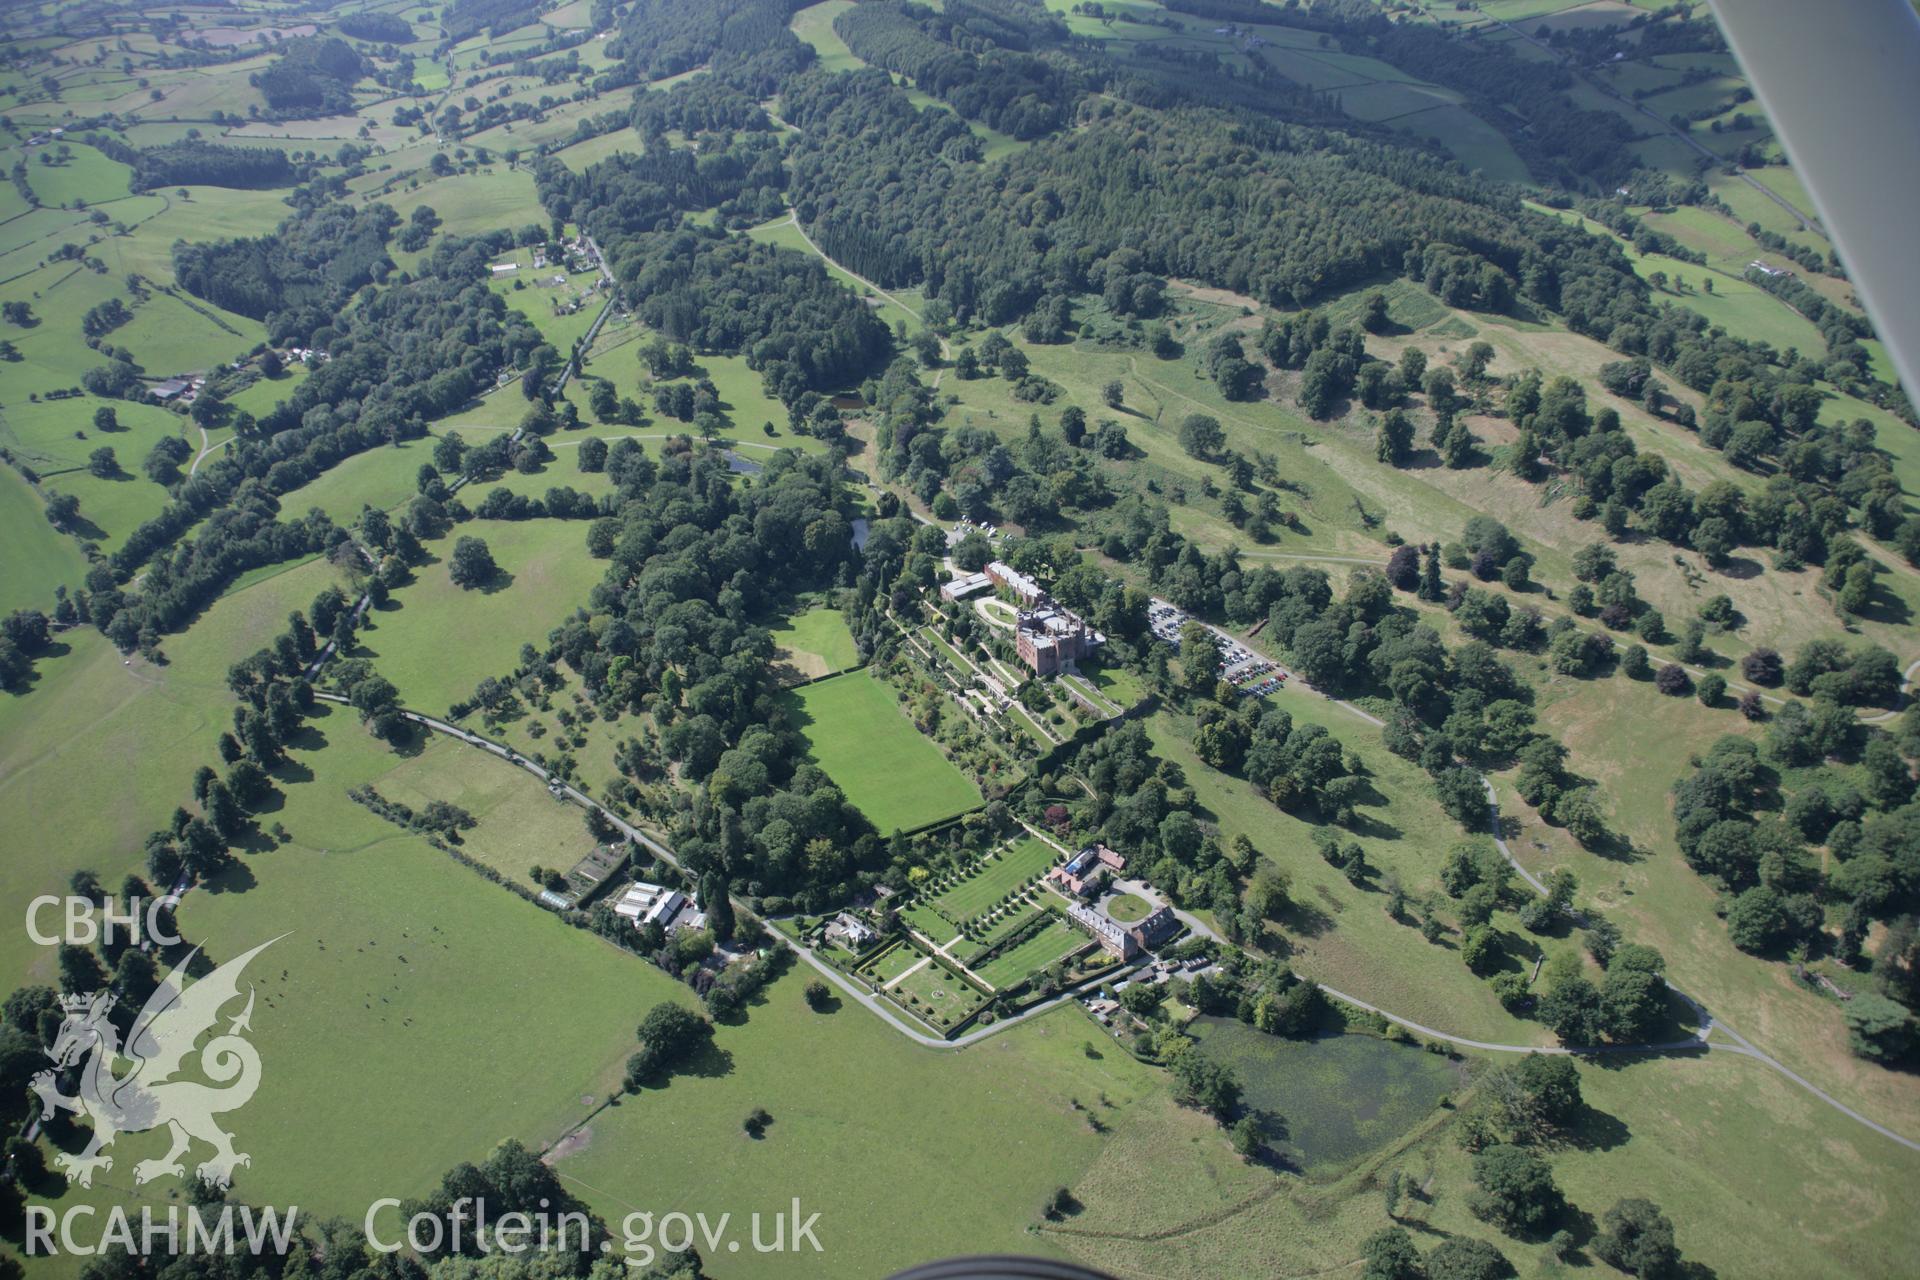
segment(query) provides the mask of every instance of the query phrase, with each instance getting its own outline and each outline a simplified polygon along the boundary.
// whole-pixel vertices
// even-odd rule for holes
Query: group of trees
[[[267,69],[250,75],[248,80],[260,91],[273,115],[280,118],[299,118],[352,113],[355,109],[351,88],[368,67],[355,47],[333,36],[313,36],[284,41],[276,47],[280,55]]]
[[[412,25],[396,15],[373,12],[341,15],[333,24],[342,35],[375,43],[400,45],[410,43],[416,38]]]
[[[807,391],[826,392],[857,382],[890,353],[893,339],[889,330],[856,295],[833,280],[817,259],[738,238],[686,230],[621,238],[602,244],[640,320],[671,342],[684,344],[699,352],[742,355],[760,375],[770,395],[793,407]]]
[[[357,210],[345,202],[326,202],[287,220],[271,236],[210,242],[177,241],[172,253],[175,277],[188,292],[225,309],[266,322],[278,342],[331,326],[347,298],[363,285],[383,281],[393,268],[385,244],[401,219],[388,205],[376,203]]]
[[[1533,370],[1508,381],[1503,410],[1523,433],[1510,452],[1514,473],[1537,482],[1548,478],[1538,460],[1548,458],[1578,479],[1581,491],[1573,510],[1578,519],[1597,519],[1616,538],[1633,528],[1700,551],[1711,564],[1723,568],[1741,545],[1771,545],[1782,569],[1822,563],[1846,613],[1863,611],[1872,589],[1871,562],[1851,539],[1851,508],[1874,535],[1894,541],[1902,536],[1904,511],[1888,459],[1874,445],[1874,428],[1863,420],[1844,426],[1815,424],[1821,396],[1798,378],[1818,376],[1808,371],[1774,369],[1732,339],[1710,336],[1701,340],[1714,348],[1703,373],[1691,373],[1683,358],[1667,350],[1678,374],[1709,396],[1706,414],[1696,425],[1691,407],[1682,406],[1679,416],[1711,445],[1724,449],[1738,465],[1757,466],[1766,458],[1778,464],[1764,487],[1755,493],[1723,479],[1693,493],[1658,456],[1639,453],[1611,405],[1592,411],[1580,383],[1564,376],[1545,381]],[[1617,393],[1641,398],[1658,413],[1663,393],[1645,358],[1604,366],[1601,380]],[[1858,564],[1857,585],[1846,576]]]
[[[621,488],[616,513],[589,524],[588,546],[609,560],[608,578],[585,610],[553,631],[546,654],[579,672],[586,688],[607,711],[649,709],[659,730],[656,748],[622,754],[622,765],[638,778],[673,762],[690,789],[684,806],[659,814],[690,874],[773,904],[769,909],[818,909],[849,894],[859,872],[874,876],[889,864],[889,848],[813,764],[778,695],[771,635],[753,620],[782,601],[787,589],[855,581],[856,560],[834,460],[777,454],[751,487],[734,488],[724,460],[715,452],[670,449],[658,465],[623,440],[610,449],[606,466]],[[872,607],[880,575],[896,575],[912,529],[898,517],[874,522],[864,566],[865,594],[847,602],[857,617]]]
[[[327,548],[344,535],[322,517],[281,522],[275,497],[299,487],[353,452],[425,434],[426,421],[457,408],[506,369],[534,361],[542,345],[538,331],[485,285],[486,265],[498,242],[441,238],[411,279],[375,290],[352,309],[343,305],[353,289],[371,278],[363,263],[387,264],[382,243],[396,217],[377,204],[363,213],[324,203],[288,221],[276,238],[175,248],[187,288],[245,313],[265,313],[277,338],[327,349],[329,357],[266,416],[237,415],[235,448],[174,484],[173,499],[160,514],[134,529],[111,557],[88,573],[88,598],[75,601],[123,649],[151,640],[188,619],[240,571]],[[119,587],[151,559],[151,572],[137,595]],[[155,554],[197,526],[195,541],[164,558]]]
[[[536,0],[454,0],[441,14],[441,27],[448,44],[455,44],[483,30],[493,37],[499,37],[531,22],[539,10]]]
[[[1012,520],[1035,534],[1060,522],[1064,513],[1099,509],[1112,495],[1096,461],[1106,446],[1125,450],[1124,433],[1114,442],[1116,427],[1087,431],[1084,412],[1074,405],[1061,412],[1059,432],[1048,429],[1032,414],[1025,438],[1010,446],[989,429],[971,424],[944,426],[945,409],[908,358],[895,359],[881,376],[863,383],[863,396],[878,423],[876,434],[882,476],[903,483],[943,519]],[[991,362],[1011,378],[1025,371],[1017,348],[991,336],[979,345],[980,360]]]
[[[138,149],[132,160],[135,170],[131,185],[135,191],[194,185],[244,189],[265,189],[292,185],[299,177],[285,150],[271,147],[242,147],[202,141],[191,141]]]
[[[786,184],[778,139],[763,130],[708,134],[700,151],[672,146],[664,136],[651,139],[645,153],[622,152],[576,173],[552,156],[535,165],[536,189],[544,207],[560,222],[577,220],[611,255],[611,243],[620,236],[674,229],[685,213],[716,206],[728,211],[737,199],[756,215],[769,216],[779,208],[779,193]]]
[[[855,54],[868,62],[909,77],[919,89],[947,102],[961,115],[1024,140],[1055,131],[1065,123],[1086,77],[1068,59],[1035,55],[1027,51],[1040,41],[1055,42],[1066,35],[1065,24],[1043,9],[1000,0],[967,0],[941,11],[906,0],[885,0],[848,9],[835,20],[835,29]]]
[[[1844,963],[1862,965],[1869,928],[1877,920],[1892,924],[1871,964],[1878,995],[1900,1004],[1870,1003],[1854,1028],[1856,1051],[1870,1057],[1902,1056],[1912,1041],[1911,1008],[1920,988],[1908,980],[1912,930],[1896,927],[1920,906],[1920,813],[1910,756],[1920,755],[1920,720],[1909,714],[1893,735],[1858,723],[1849,709],[1821,698],[1810,712],[1795,702],[1776,715],[1763,744],[1734,736],[1720,739],[1674,787],[1675,836],[1690,866],[1726,891],[1728,937],[1741,949],[1769,955],[1832,953]],[[1828,903],[1841,910],[1838,937],[1827,926]],[[1847,771],[1823,764],[1833,757],[1857,762]]]

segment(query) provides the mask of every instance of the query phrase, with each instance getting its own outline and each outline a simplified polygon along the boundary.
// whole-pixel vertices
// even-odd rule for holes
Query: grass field
[[[1321,724],[1349,749],[1360,753],[1385,804],[1364,804],[1356,836],[1381,877],[1367,890],[1358,889],[1314,852],[1309,825],[1257,796],[1249,784],[1211,770],[1194,754],[1185,724],[1163,711],[1146,722],[1157,752],[1181,766],[1201,805],[1201,816],[1218,822],[1223,840],[1246,833],[1262,856],[1292,877],[1291,908],[1280,917],[1296,972],[1436,1028],[1469,1037],[1505,1043],[1548,1043],[1547,1032],[1506,1012],[1482,981],[1466,970],[1451,945],[1426,945],[1414,928],[1388,918],[1380,885],[1393,873],[1414,896],[1437,887],[1437,873],[1448,848],[1468,835],[1439,809],[1423,776],[1411,765],[1381,748],[1377,730],[1322,699],[1282,695],[1278,703],[1300,723]]]
[[[889,686],[863,669],[806,686],[787,695],[788,704],[818,763],[882,834],[908,830],[966,811],[979,803],[979,791],[908,719]]]
[[[1673,1218],[1684,1258],[1720,1276],[1821,1274],[1879,1276],[1901,1271],[1900,1250],[1911,1249],[1919,1230],[1889,1190],[1920,1165],[1913,1154],[1884,1143],[1869,1147],[1844,1118],[1771,1085],[1764,1070],[1742,1059],[1715,1056],[1581,1066],[1588,1114],[1573,1135],[1550,1152],[1554,1176],[1581,1214],[1597,1219],[1620,1197],[1650,1196]],[[1378,1186],[1391,1170],[1425,1187],[1424,1201],[1403,1201],[1403,1222],[1423,1248],[1454,1235],[1490,1240],[1514,1262],[1519,1275],[1551,1274],[1544,1244],[1506,1238],[1468,1213],[1469,1159],[1446,1128],[1362,1160],[1332,1182],[1289,1178],[1276,1188],[1263,1170],[1225,1158],[1203,1138],[1211,1122],[1192,1113],[1140,1110],[1117,1127],[1100,1157],[1072,1190],[1085,1209],[1059,1231],[1042,1230],[1042,1238],[1112,1272],[1195,1280],[1212,1276],[1262,1274],[1273,1257],[1286,1257],[1289,1275],[1350,1273],[1364,1237],[1388,1225]],[[1777,1204],[1782,1213],[1754,1213],[1754,1206]]]
[[[374,782],[381,795],[419,810],[434,800],[446,801],[470,812],[477,824],[460,836],[461,851],[521,885],[532,884],[528,871],[535,866],[565,869],[592,850],[594,843],[585,830],[580,808],[554,800],[534,776],[489,754],[438,734],[426,737],[420,751]]]
[[[455,701],[468,696],[482,676],[507,674],[517,663],[522,643],[544,644],[548,631],[569,610],[584,603],[605,567],[584,552],[585,523],[542,519],[526,521],[469,521],[426,548],[433,559],[415,568],[412,582],[395,590],[388,606],[374,612],[376,627],[363,631],[353,656],[371,658],[376,669],[397,686],[403,706],[432,713],[444,712]],[[452,584],[445,559],[457,537],[477,536],[486,542],[503,574],[487,587],[467,591]]]
[[[787,665],[791,666],[800,678],[814,678],[846,669],[859,661],[858,653],[842,611],[825,606],[815,606],[786,620],[771,633]]]
[[[108,641],[90,628],[77,628],[61,636],[52,655],[41,658],[32,691],[0,698],[0,830],[37,835],[14,843],[14,854],[0,865],[0,889],[9,901],[24,902],[38,893],[61,892],[74,868],[90,868],[109,886],[143,867],[142,843],[149,832],[164,825],[174,808],[191,800],[190,777],[199,764],[216,761],[215,740],[229,725],[233,699],[226,687],[226,670],[283,631],[289,611],[303,609],[338,573],[323,560],[314,560],[217,601],[187,632],[166,640],[167,665],[123,659]],[[18,979],[49,979],[54,958],[15,929],[0,939],[0,959]]]
[[[822,0],[795,12],[789,26],[797,37],[814,48],[819,56],[818,66],[827,71],[855,70],[867,65],[864,60],[855,55],[833,28],[834,19],[853,6],[852,0]]]
[[[1052,1187],[1076,1183],[1110,1140],[1094,1132],[1072,1103],[1093,1107],[1109,1128],[1172,1112],[1162,1075],[1112,1047],[1086,1052],[1100,1034],[1077,1008],[1064,1008],[958,1053],[922,1049],[851,1006],[823,1016],[806,1009],[798,973],[772,986],[742,1027],[722,1028],[717,1043],[725,1062],[602,1114],[579,1150],[554,1165],[596,1209],[616,1221],[634,1206],[726,1207],[740,1213],[786,1207],[796,1193],[808,1212],[819,1211],[821,1254],[756,1255],[745,1249],[715,1260],[714,1271],[727,1277],[880,1275],[927,1258],[988,1250],[1059,1256],[1060,1245],[1026,1231]],[[756,1106],[774,1116],[763,1142],[743,1137],[739,1121]],[[899,1212],[914,1203],[939,1207],[937,1212]]]
[[[290,829],[293,842],[246,860],[243,870],[191,895],[179,913],[183,933],[225,956],[284,933],[248,974],[258,991],[254,1038],[265,1065],[262,1086],[238,1130],[254,1160],[243,1176],[261,1203],[299,1203],[310,1212],[359,1215],[375,1195],[423,1193],[451,1164],[479,1157],[505,1136],[548,1136],[616,1083],[638,1016],[656,1001],[692,995],[653,968],[551,918],[344,798],[345,787],[386,773],[397,759],[358,729],[350,712],[322,711],[313,728],[324,748],[296,753],[315,780],[288,786],[286,807],[274,817]],[[311,1158],[316,1134],[363,1130],[381,1140],[338,1144],[323,1162]]]
[[[48,524],[43,503],[23,477],[9,467],[0,467],[0,544],[8,548],[8,571],[0,577],[0,611],[10,612],[21,607],[50,608],[57,586],[73,588],[82,585],[89,566],[77,543]]]
[[[1089,936],[1056,917],[1030,937],[1000,954],[977,971],[982,979],[997,989],[1008,987],[1069,954],[1089,944]]]
[[[1634,935],[1661,950],[1676,982],[1761,1047],[1877,1120],[1905,1132],[1920,1124],[1920,1108],[1908,1081],[1855,1059],[1848,1053],[1838,1005],[1797,986],[1784,966],[1736,952],[1715,914],[1715,890],[1684,864],[1674,842],[1668,797],[1672,783],[1691,771],[1688,760],[1722,735],[1752,732],[1735,712],[1703,708],[1692,699],[1666,699],[1645,682],[1615,680],[1544,683],[1540,724],[1567,744],[1584,775],[1593,778],[1609,806],[1608,823],[1630,841],[1634,851],[1611,859],[1583,851],[1560,830],[1543,826],[1501,780],[1501,808],[1520,823],[1512,845],[1536,875],[1563,866],[1577,874],[1586,896]]]

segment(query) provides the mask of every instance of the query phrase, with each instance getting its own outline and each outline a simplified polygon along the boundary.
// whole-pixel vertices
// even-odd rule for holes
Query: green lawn
[[[466,809],[477,820],[474,828],[461,834],[460,850],[515,882],[530,886],[529,870],[536,866],[564,870],[593,849],[579,807],[553,799],[535,776],[492,755],[440,735],[427,738],[420,753],[405,760],[373,783],[383,796],[418,810],[437,799]]]
[[[1102,694],[1124,708],[1133,706],[1144,697],[1144,690],[1138,678],[1130,671],[1122,667],[1111,665],[1089,667],[1082,665],[1081,674],[1092,681]]]
[[[164,640],[167,664],[159,667],[136,657],[127,662],[98,632],[82,626],[60,636],[54,655],[39,659],[37,683],[26,694],[0,696],[0,831],[37,834],[14,842],[13,855],[0,863],[0,897],[22,903],[39,893],[61,892],[74,869],[91,868],[109,887],[143,866],[142,844],[148,833],[164,825],[176,806],[191,802],[190,779],[198,765],[217,761],[215,740],[230,724],[233,698],[226,686],[226,670],[283,631],[289,611],[305,608],[339,574],[318,558],[218,600],[187,632]],[[14,929],[0,939],[0,961],[15,981],[51,979],[54,957]]]
[[[1078,1009],[1064,1008],[957,1053],[922,1049],[847,1001],[833,1014],[813,1014],[801,999],[804,971],[775,983],[744,1026],[721,1028],[716,1045],[726,1056],[725,1067],[677,1079],[596,1118],[582,1147],[553,1166],[594,1208],[616,1223],[635,1206],[770,1212],[801,1196],[804,1214],[819,1211],[820,1254],[723,1254],[709,1264],[716,1274],[734,1278],[879,1276],[929,1258],[987,1251],[1061,1257],[1060,1244],[1027,1231],[1052,1188],[1077,1182],[1111,1140],[1094,1131],[1072,1102],[1096,1109],[1109,1130],[1173,1112],[1163,1075],[1110,1047],[1086,1053],[1099,1034]],[[757,1106],[774,1116],[762,1142],[743,1136],[740,1119]],[[904,1205],[929,1206],[926,1212],[897,1212]],[[1208,1140],[1226,1150],[1216,1131]]]
[[[817,677],[846,669],[858,662],[858,654],[842,610],[818,605],[790,618],[771,632],[786,661],[801,678]]]
[[[80,587],[89,567],[76,541],[47,524],[43,503],[29,484],[10,467],[0,467],[0,545],[7,548],[8,570],[0,579],[0,612],[29,607],[50,609],[57,586]]]
[[[1062,920],[1055,918],[1033,935],[996,957],[977,972],[982,979],[997,989],[1008,987],[1088,943],[1088,936]]]
[[[1130,923],[1144,918],[1150,910],[1150,905],[1145,899],[1133,894],[1118,894],[1104,903],[1104,909],[1112,919],[1125,923]]]
[[[396,685],[404,706],[438,714],[469,694],[481,678],[511,672],[523,643],[543,644],[550,629],[569,610],[584,603],[605,566],[585,553],[585,521],[528,520],[524,521],[469,521],[426,548],[434,559],[415,568],[412,582],[395,590],[389,604],[374,613],[376,628],[362,633],[353,656],[371,658],[376,669]],[[503,574],[487,587],[468,590],[453,585],[446,561],[456,538],[472,535],[485,541]]]
[[[252,1162],[242,1175],[258,1203],[299,1204],[306,1214],[360,1216],[377,1196],[423,1194],[452,1164],[481,1157],[502,1138],[549,1139],[617,1082],[639,1016],[660,999],[692,1000],[691,992],[643,962],[563,924],[346,799],[345,788],[391,770],[396,757],[361,732],[350,712],[322,710],[314,727],[325,748],[295,754],[314,779],[286,786],[286,807],[273,816],[292,832],[292,843],[245,859],[245,869],[189,896],[179,912],[182,933],[222,957],[279,937],[246,974],[256,993],[251,1036],[264,1064],[259,1093],[231,1125]],[[116,1147],[115,1189],[129,1185],[117,1170],[165,1146],[162,1134],[123,1137]],[[367,1134],[370,1140],[340,1143],[326,1134]],[[164,1203],[169,1187],[156,1183],[149,1194]]]
[[[912,829],[965,811],[980,803],[979,790],[917,730],[900,706],[890,686],[863,669],[806,686],[787,695],[788,705],[817,762],[882,834]]]
[[[956,946],[951,953],[970,966],[976,958],[1000,940],[1040,914],[1044,907],[1023,903],[1001,916],[978,940],[970,940]]]
[[[937,944],[943,944],[959,934],[957,927],[926,904],[916,904],[903,909],[902,916],[909,924]]]
[[[1007,849],[996,851],[975,873],[940,895],[931,905],[954,921],[965,922],[992,909],[1008,894],[1040,877],[1060,857],[1056,850],[1036,838],[1026,837]]]
[[[953,1027],[984,1002],[985,997],[937,958],[903,979],[887,991],[891,998],[928,1025],[943,1031]]]
[[[881,984],[890,982],[918,964],[925,956],[914,947],[903,942],[889,948],[868,964],[864,971]]]

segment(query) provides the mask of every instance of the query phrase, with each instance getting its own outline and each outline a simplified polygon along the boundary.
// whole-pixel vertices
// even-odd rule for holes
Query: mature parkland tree
[[[656,1005],[643,1019],[635,1032],[642,1048],[629,1058],[626,1071],[626,1085],[629,1091],[636,1091],[643,1082],[663,1077],[712,1040],[713,1025],[677,1002],[665,1001]]]
[[[1376,456],[1379,461],[1395,466],[1403,465],[1410,455],[1415,436],[1414,428],[1411,420],[1403,410],[1396,408],[1388,411],[1382,418],[1376,438]]]
[[[456,585],[469,590],[484,586],[493,580],[499,570],[485,541],[469,534],[457,540],[450,557],[449,574]]]
[[[1637,1198],[1626,1198],[1615,1203],[1603,1217],[1601,1233],[1593,1240],[1593,1252],[1610,1265],[1644,1280],[1658,1280],[1678,1273],[1679,1252],[1675,1243],[1673,1225],[1654,1202]]]
[[[1512,1234],[1535,1234],[1560,1211],[1564,1203],[1546,1162],[1522,1147],[1497,1143],[1478,1152],[1473,1159],[1473,1176],[1477,1189],[1469,1195],[1468,1204],[1474,1214]]]

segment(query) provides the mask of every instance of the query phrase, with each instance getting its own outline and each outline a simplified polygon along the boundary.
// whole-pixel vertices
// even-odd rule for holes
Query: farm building
[[[614,912],[626,919],[636,927],[649,923],[658,923],[664,928],[670,927],[675,919],[688,904],[688,898],[683,892],[644,882],[635,882],[613,906]]]
[[[1124,871],[1126,863],[1124,857],[1100,843],[1082,850],[1066,863],[1051,870],[1046,878],[1073,896],[1085,897],[1106,880],[1108,873]]]
[[[990,588],[992,584],[990,578],[984,573],[972,573],[955,578],[942,586],[939,591],[942,599],[948,602],[956,602],[970,597]]]

